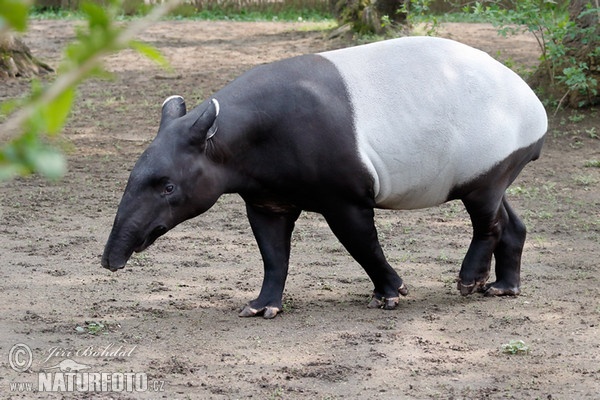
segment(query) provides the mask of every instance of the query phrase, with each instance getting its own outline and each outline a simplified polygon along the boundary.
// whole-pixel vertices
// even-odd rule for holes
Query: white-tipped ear
[[[216,118],[218,117],[220,110],[220,106],[218,100],[214,98],[211,100],[214,106],[216,111],[215,116],[215,120],[213,124],[210,128],[207,134],[206,140],[211,139],[216,133],[218,129],[217,121]]]
[[[173,95],[167,98],[166,98],[162,104],[161,108],[165,106],[169,101],[176,98],[180,98],[182,102],[184,100],[182,96],[178,95]]]
[[[186,105],[184,99],[180,96],[177,95],[168,97],[162,104],[162,109],[161,126],[167,122],[175,119],[181,117],[186,114]]]
[[[215,107],[216,111],[216,116],[218,116],[220,111],[220,105],[218,101],[216,101],[218,100],[214,98],[211,100]]]

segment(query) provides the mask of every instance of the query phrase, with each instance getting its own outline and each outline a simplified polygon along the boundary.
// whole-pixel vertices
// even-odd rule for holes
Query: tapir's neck
[[[218,119],[218,129],[216,134],[207,141],[206,154],[212,164],[219,172],[222,178],[224,193],[238,193],[251,190],[258,185],[255,172],[261,169],[265,160],[261,160],[261,154],[268,154],[269,150],[264,150],[263,146],[269,146],[272,138],[268,135],[271,130],[269,119],[263,114],[264,110],[258,111],[248,99],[249,94],[231,96],[230,90],[223,90],[213,96],[220,102],[220,113]]]
[[[240,193],[254,189],[258,184],[252,173],[251,165],[247,161],[249,157],[242,149],[246,148],[248,152],[254,153],[256,149],[247,148],[248,143],[252,143],[249,138],[239,135],[233,135],[226,140],[222,139],[216,141],[207,147],[207,156],[210,160],[223,193]]]

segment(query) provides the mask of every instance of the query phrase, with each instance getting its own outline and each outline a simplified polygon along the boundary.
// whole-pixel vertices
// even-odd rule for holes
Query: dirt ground
[[[131,167],[157,131],[161,102],[169,95],[180,94],[193,106],[250,67],[280,58],[342,46],[342,42],[326,40],[321,25],[302,23],[164,22],[149,29],[142,39],[161,49],[175,69],[166,73],[129,50],[106,60],[114,79],[85,82],[64,135],[70,170],[62,181],[52,184],[35,177],[1,183],[0,232],[0,389],[1,398],[300,399],[600,399],[600,193],[600,168],[587,165],[600,158],[600,116],[597,110],[561,112],[552,117],[543,158],[529,165],[509,191],[511,201],[530,229],[523,259],[522,296],[506,298],[460,297],[454,283],[470,238],[470,224],[461,203],[454,202],[433,209],[403,212],[377,211],[377,225],[385,252],[411,289],[396,311],[366,309],[372,287],[364,271],[346,253],[318,214],[302,214],[294,234],[290,273],[284,297],[284,312],[273,320],[238,318],[237,311],[257,295],[262,279],[262,264],[239,196],[225,195],[209,212],[174,229],[145,252],[133,257],[126,269],[113,273],[100,267],[100,256]],[[81,372],[135,373],[148,379],[147,391],[38,393],[40,372],[64,373],[64,360],[91,368]],[[487,25],[447,24],[442,33],[517,65],[534,66],[538,52],[534,37],[499,38]],[[56,67],[64,44],[73,38],[73,21],[34,21],[26,39],[35,54]],[[0,100],[24,94],[27,81],[0,82]],[[523,340],[529,352],[511,355],[502,348],[513,340]],[[31,349],[32,364],[26,369],[27,350]]]

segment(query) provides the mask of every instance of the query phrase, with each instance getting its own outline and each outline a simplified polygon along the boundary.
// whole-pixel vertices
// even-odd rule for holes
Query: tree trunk
[[[600,32],[599,13],[595,12],[582,16],[583,12],[587,10],[588,5],[598,9],[598,0],[571,0],[569,6],[570,20],[576,24],[572,36],[567,35],[563,43],[567,51],[565,55],[559,60],[546,60],[541,63],[536,71],[529,80],[531,86],[541,91],[545,96],[559,100],[561,104],[575,108],[585,106],[600,104],[600,66],[599,62]],[[557,78],[564,74],[566,68],[581,69],[587,78],[587,89],[576,89]]]
[[[29,49],[18,37],[10,34],[0,37],[0,79],[20,77],[30,77],[54,72],[53,69],[46,64],[34,58]]]
[[[399,12],[405,0],[332,0],[334,2],[334,13],[341,25],[350,24],[355,32],[362,33],[371,33],[382,34],[389,26],[389,24],[400,24],[406,21],[406,14]]]

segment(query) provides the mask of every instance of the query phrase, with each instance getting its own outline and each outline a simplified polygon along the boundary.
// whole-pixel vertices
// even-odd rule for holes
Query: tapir
[[[188,113],[182,96],[170,96],[163,104],[158,134],[132,169],[102,257],[102,265],[112,271],[123,268],[133,252],[141,252],[177,224],[206,212],[223,193],[238,193],[245,202],[247,216],[264,264],[264,278],[259,295],[241,310],[240,316],[275,317],[282,309],[282,297],[288,270],[291,236],[296,221],[303,210],[322,214],[334,234],[372,280],[374,290],[368,307],[394,309],[409,290],[384,256],[374,222],[374,209],[414,209],[430,207],[452,200],[462,200],[473,224],[472,238],[456,281],[462,296],[481,291],[486,295],[518,295],[520,291],[520,265],[526,234],[525,226],[508,203],[505,192],[526,164],[540,156],[547,127],[547,115],[538,97],[518,75],[483,52],[448,39],[425,37],[408,37],[286,59],[256,67],[241,75]],[[493,256],[495,260],[495,281],[488,284]]]

